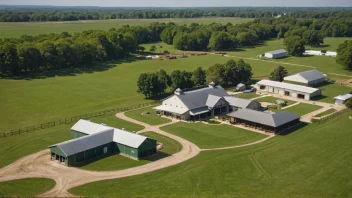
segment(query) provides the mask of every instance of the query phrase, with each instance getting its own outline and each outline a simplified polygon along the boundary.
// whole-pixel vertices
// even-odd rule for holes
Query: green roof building
[[[85,120],[80,120],[71,128],[72,140],[49,146],[51,153],[51,159],[63,162],[68,166],[79,166],[104,157],[115,154],[119,154],[136,160],[156,153],[156,140],[120,129],[113,128],[102,124],[98,124]]]

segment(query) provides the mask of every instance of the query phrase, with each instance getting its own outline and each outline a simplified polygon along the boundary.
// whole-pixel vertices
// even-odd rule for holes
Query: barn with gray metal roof
[[[90,162],[90,161],[99,159],[112,154],[118,154],[129,157],[133,159],[137,159],[151,155],[156,152],[156,140],[140,135],[119,129],[81,119],[71,128],[72,140],[67,141],[50,146],[51,156],[51,160],[58,160],[65,163],[68,166],[78,166]]]

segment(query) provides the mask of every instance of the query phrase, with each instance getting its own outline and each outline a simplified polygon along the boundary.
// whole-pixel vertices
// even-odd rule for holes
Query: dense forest
[[[0,22],[19,22],[42,21],[66,21],[89,20],[125,19],[144,19],[167,18],[188,18],[211,17],[231,17],[254,18],[259,18],[283,16],[288,16],[296,18],[314,18],[319,19],[331,17],[352,17],[352,8],[282,8],[278,7],[274,8],[249,8],[245,7],[233,8],[170,8],[117,8],[85,7],[38,7],[12,6],[0,8]]]
[[[352,18],[303,19],[299,19],[288,17],[275,18],[266,18],[256,19],[251,22],[236,25],[215,23],[207,25],[194,23],[189,25],[177,25],[173,23],[155,23],[145,26],[127,26],[117,29],[113,28],[108,31],[96,30],[85,31],[77,33],[71,34],[64,32],[60,34],[49,34],[34,36],[24,35],[19,38],[10,38],[0,39],[0,76],[15,76],[21,74],[35,73],[47,70],[51,71],[67,68],[71,68],[90,67],[96,64],[112,60],[117,60],[139,51],[143,51],[139,44],[162,41],[168,44],[172,44],[175,48],[180,50],[201,51],[224,50],[232,50],[247,46],[254,46],[266,40],[274,38],[280,39],[283,38],[288,52],[294,56],[301,56],[305,50],[305,45],[318,46],[324,42],[324,37],[352,37]],[[340,63],[345,63],[344,66],[347,69],[351,67],[349,62],[341,60]],[[347,51],[342,58],[349,57],[352,52]]]

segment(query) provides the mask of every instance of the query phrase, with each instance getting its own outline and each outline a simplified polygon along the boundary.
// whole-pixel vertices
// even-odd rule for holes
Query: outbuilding
[[[264,56],[266,58],[270,58],[274,59],[283,58],[288,56],[288,52],[286,50],[282,49],[279,50],[271,51],[265,53]]]
[[[80,119],[71,129],[72,140],[49,146],[51,153],[51,159],[63,162],[68,166],[78,166],[90,162],[90,161],[99,159],[112,154],[119,154],[136,160],[154,154],[156,151],[156,140],[133,133],[107,126],[98,124],[85,120]]]
[[[284,76],[284,81],[288,82],[292,82],[301,84],[308,85],[312,86],[324,83],[326,80],[326,76],[318,70],[314,69],[315,70],[310,70],[302,72],[292,75],[285,77]]]
[[[239,109],[238,111],[232,112],[227,115],[230,117],[230,123],[235,124],[239,124],[265,131],[272,132],[276,133],[286,129],[300,123],[300,118],[298,115],[285,111],[274,113],[257,111],[249,109]]]
[[[246,90],[246,85],[242,83],[239,83],[236,87],[236,91],[242,91]]]
[[[262,80],[256,83],[256,84],[258,91],[263,91],[265,92],[278,94],[284,96],[290,96],[290,97],[302,99],[309,100],[314,97],[322,95],[321,94],[321,89],[320,89],[304,86],[293,84],[287,83],[268,80]]]
[[[352,98],[352,94],[343,94],[345,95],[340,95],[335,97],[334,100],[335,98],[335,104],[341,104],[339,105],[345,104],[345,103],[348,99]]]

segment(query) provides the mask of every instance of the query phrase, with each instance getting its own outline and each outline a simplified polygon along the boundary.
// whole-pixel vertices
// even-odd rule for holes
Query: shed
[[[315,70],[310,70],[302,72],[292,75],[285,77],[284,76],[284,81],[293,82],[308,85],[317,85],[322,83],[325,82],[326,78],[326,76],[318,70],[314,69]]]
[[[271,51],[265,53],[264,56],[264,57],[269,58],[276,59],[278,58],[282,58],[288,56],[288,52],[286,50],[282,49],[279,50]]]
[[[345,103],[348,99],[352,98],[352,94],[345,94],[337,96],[333,99],[335,99],[335,104],[345,104]]]
[[[242,91],[246,90],[246,85],[242,83],[239,83],[236,87],[236,91]]]
[[[239,98],[231,96],[224,96],[225,100],[229,103],[229,105],[236,108],[236,109],[240,108],[241,109],[245,109],[245,108],[249,109],[258,110],[261,108],[261,104],[259,102],[252,100]]]

